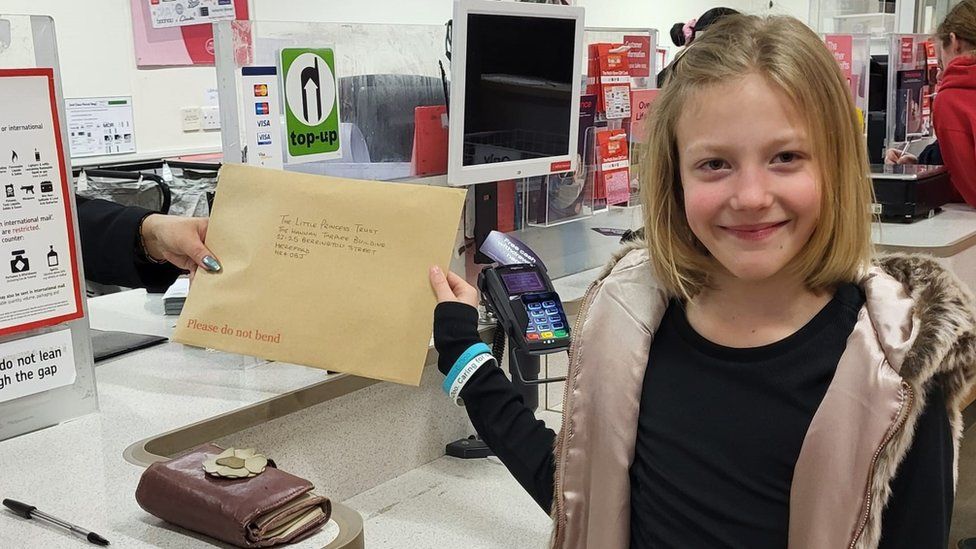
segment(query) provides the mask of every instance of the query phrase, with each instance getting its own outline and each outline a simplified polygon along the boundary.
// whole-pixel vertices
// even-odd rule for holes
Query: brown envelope
[[[205,243],[224,265],[220,274],[198,270],[172,339],[179,342],[418,386],[431,334],[433,308],[436,302],[426,275],[430,264],[448,268],[465,197],[464,190],[408,184],[339,179],[237,165],[223,166]]]

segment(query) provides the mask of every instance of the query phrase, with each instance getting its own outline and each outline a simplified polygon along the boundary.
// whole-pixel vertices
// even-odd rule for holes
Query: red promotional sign
[[[602,111],[607,119],[624,119],[630,117],[630,78],[629,59],[626,48],[621,44],[597,44],[599,56],[600,84],[600,106]]]
[[[657,71],[659,72],[667,66],[667,50],[663,48],[659,47],[656,48],[657,64]]]
[[[594,192],[594,199],[605,198],[610,205],[628,203],[630,195],[629,151],[626,132],[622,128],[612,130],[601,130],[597,135],[599,174]]]
[[[630,76],[633,78],[646,77],[650,77],[650,36],[628,35],[624,37],[624,45],[629,47],[628,54]]]
[[[900,60],[901,64],[911,65],[914,60],[914,39],[911,37],[901,37]]]
[[[630,123],[628,133],[631,137],[632,141],[636,143],[645,143],[649,129],[649,120],[651,105],[659,93],[660,89],[647,89],[645,90],[633,90],[631,95],[632,101]]]
[[[850,82],[852,75],[853,45],[853,35],[832,34],[825,37],[825,43],[833,55],[846,79]]]

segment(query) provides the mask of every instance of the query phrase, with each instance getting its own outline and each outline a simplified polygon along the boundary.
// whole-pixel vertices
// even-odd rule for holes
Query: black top
[[[651,348],[647,378],[654,381],[643,386],[636,455],[632,468],[632,547],[676,548],[699,547],[786,547],[784,533],[788,523],[788,481],[808,424],[831,379],[839,357],[838,341],[845,341],[852,328],[851,316],[863,299],[858,288],[845,287],[810,324],[786,340],[756,349],[727,349],[705,341],[684,322],[684,331],[676,325],[685,318],[680,308],[670,307]],[[892,498],[883,516],[881,549],[946,547],[953,500],[952,440],[942,390],[934,383],[916,430],[915,441],[892,484]],[[553,495],[555,433],[535,418],[499,368],[484,365],[460,392],[476,431],[545,511],[550,511]],[[435,310],[434,333],[441,371],[446,373],[464,350],[477,341],[477,312],[466,304],[444,303]],[[685,374],[673,364],[661,364],[662,357],[676,352],[667,348],[669,344],[686,346],[689,357],[678,356],[681,365],[699,361],[698,369],[712,361],[717,369],[698,373],[692,384],[667,386],[669,377],[678,383]],[[755,355],[762,364],[780,363],[781,356],[792,356],[793,366],[777,375],[759,376],[754,372],[732,377],[730,368],[753,369],[774,367],[740,364],[746,355]],[[797,394],[776,394],[777,387],[794,387]],[[693,437],[687,424],[703,425]],[[693,477],[692,472],[707,475],[707,481]],[[661,405],[644,405],[653,396]],[[763,404],[747,401],[760,394]],[[834,340],[834,348],[826,348],[826,340]],[[821,355],[834,357],[831,365]],[[719,398],[724,405],[706,401]],[[653,444],[643,437],[657,437]],[[674,539],[679,532],[688,537]]]
[[[918,156],[918,163],[924,165],[944,165],[944,161],[942,157],[941,150],[938,141],[933,141],[922,150]]]
[[[699,335],[687,321],[683,304],[672,300],[654,337],[641,396],[634,461],[631,467],[631,547],[723,547],[778,548],[787,547],[790,491],[793,472],[808,426],[830,383],[864,300],[858,287],[845,284],[819,313],[796,333],[773,344],[751,348],[731,348],[715,344]]]
[[[141,249],[139,227],[143,218],[155,212],[138,207],[124,206],[109,201],[87,199],[76,196],[79,229],[85,275],[87,279],[95,282],[130,287],[144,287],[151,291],[163,291],[172,284],[182,271],[170,264],[156,264],[148,261]]]

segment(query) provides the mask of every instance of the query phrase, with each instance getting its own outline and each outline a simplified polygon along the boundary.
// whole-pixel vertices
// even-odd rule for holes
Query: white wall
[[[452,7],[452,0],[251,0],[252,20],[285,21],[335,22],[425,24],[443,24],[451,17]]]
[[[751,11],[751,0],[578,0],[577,5],[586,8],[586,26],[615,27],[645,27],[656,28],[659,32],[659,44],[675,49],[669,37],[670,28],[676,23],[696,18],[709,9],[718,6],[728,7],[742,11]]]
[[[0,14],[50,15],[55,19],[65,97],[133,96],[137,154],[75,160],[76,165],[99,162],[217,151],[220,147],[219,132],[182,132],[180,108],[204,104],[206,90],[217,85],[213,67],[181,67],[150,69],[136,69],[129,0],[0,0]],[[442,24],[451,17],[453,0],[251,0],[251,19],[270,20]],[[661,43],[671,46],[667,33],[672,24],[698,16],[710,7],[722,5],[756,13],[769,0],[728,0],[721,3],[711,0],[578,0],[577,4],[587,8],[587,26],[650,27],[659,29]],[[807,0],[773,0],[778,4],[788,5],[805,19]]]
[[[779,15],[788,15],[799,18],[803,21],[808,23],[809,16],[810,0],[773,0],[773,5],[772,9],[767,9],[761,13],[769,13]],[[769,4],[768,0],[758,0],[766,8]]]

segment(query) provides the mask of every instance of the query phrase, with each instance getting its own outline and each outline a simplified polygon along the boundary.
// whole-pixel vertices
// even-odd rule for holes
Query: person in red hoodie
[[[952,9],[936,31],[935,41],[938,53],[941,78],[933,108],[933,121],[944,161],[955,189],[969,205],[976,207],[976,0],[964,0]]]

